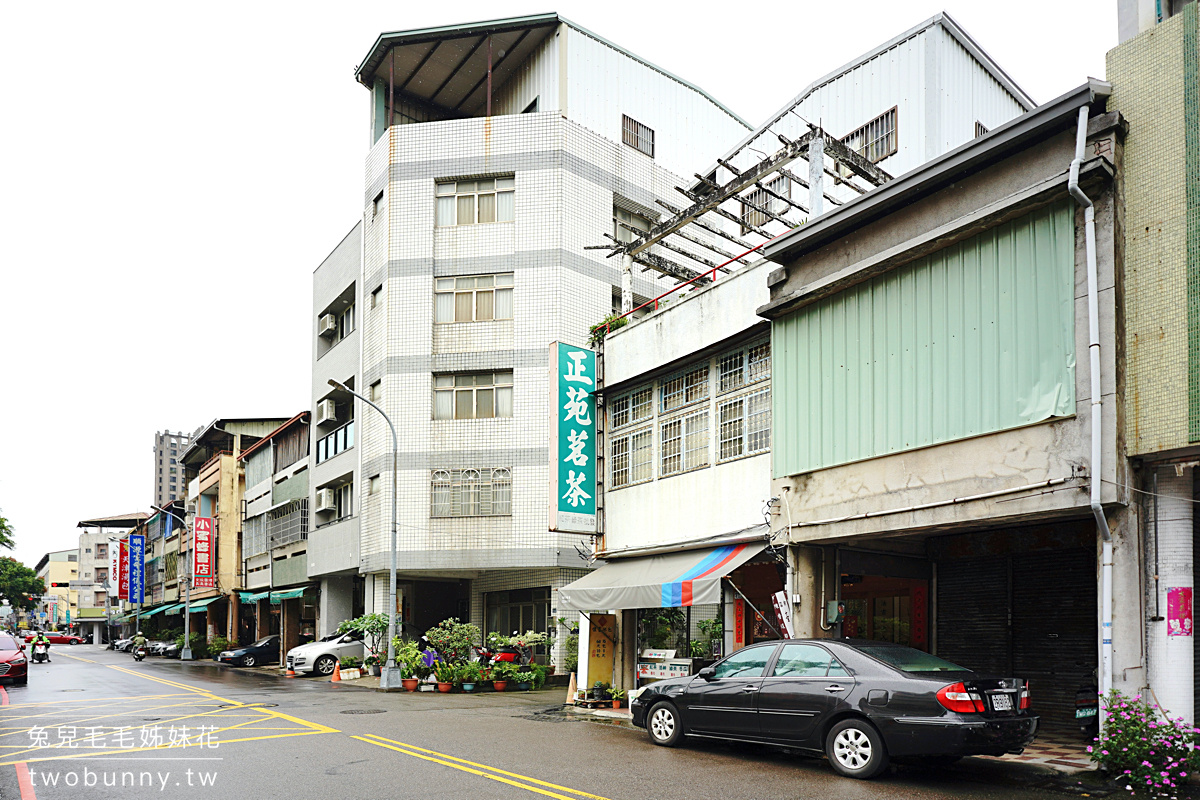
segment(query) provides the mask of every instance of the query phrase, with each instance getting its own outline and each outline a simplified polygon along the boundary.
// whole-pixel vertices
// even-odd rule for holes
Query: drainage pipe
[[[1094,204],[1079,186],[1079,174],[1085,151],[1090,108],[1085,104],[1079,110],[1077,125],[1075,154],[1070,166],[1068,188],[1070,194],[1084,210],[1086,259],[1089,350],[1089,371],[1091,406],[1090,506],[1101,538],[1101,635],[1099,689],[1102,698],[1112,690],[1112,610],[1113,590],[1112,567],[1112,536],[1101,501],[1102,475],[1102,398],[1098,300],[1098,271],[1097,267]],[[1104,724],[1103,703],[1100,723]]]

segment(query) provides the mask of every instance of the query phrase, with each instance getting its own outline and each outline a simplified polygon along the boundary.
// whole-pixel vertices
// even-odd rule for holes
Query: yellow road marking
[[[579,797],[585,797],[594,800],[609,800],[600,796],[566,787],[459,758],[367,733],[370,738],[355,736],[351,737],[412,756],[485,777],[562,800],[575,800]],[[517,782],[517,780],[567,792],[576,797],[568,797]],[[501,775],[517,779],[509,780]]]
[[[118,701],[130,701],[190,696],[183,694],[160,694],[158,695],[149,695],[122,697],[110,697],[67,699],[52,701],[42,701],[33,703],[11,704],[7,706],[0,707],[0,712],[10,709],[33,708],[43,706],[47,706],[71,704],[83,704],[113,700]]]
[[[70,655],[64,652],[59,652],[55,654],[62,656],[89,663],[98,663],[93,660],[77,656]]]

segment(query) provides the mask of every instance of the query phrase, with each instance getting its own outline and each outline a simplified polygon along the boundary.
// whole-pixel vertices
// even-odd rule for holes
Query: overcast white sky
[[[4,334],[0,350],[0,508],[17,529],[16,557],[32,566],[45,551],[75,547],[78,519],[147,510],[152,498],[152,436],[157,429],[191,430],[220,416],[292,416],[307,405],[310,355],[311,272],[354,223],[360,206],[368,127],[368,94],[352,74],[380,32],[555,11],[706,90],[755,125],[816,78],[942,10],[948,11],[1039,104],[1104,73],[1104,53],[1116,44],[1115,0],[1056,2],[1042,0],[824,3],[603,3],[563,0],[555,5],[464,0],[448,5],[405,2],[307,3],[7,3],[0,12],[0,290]]]

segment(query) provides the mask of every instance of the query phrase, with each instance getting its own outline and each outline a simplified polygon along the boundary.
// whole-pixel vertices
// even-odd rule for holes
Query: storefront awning
[[[719,603],[721,598],[720,579],[763,551],[766,541],[753,541],[719,547],[624,559],[607,563],[584,577],[558,590],[558,608],[578,611],[686,606]]]
[[[238,591],[240,603],[252,603],[262,599],[268,598],[271,594],[270,590],[260,592]]]
[[[169,607],[165,605],[162,605],[155,608],[148,610],[143,610],[140,614],[141,618],[147,618],[159,613],[165,610]]]
[[[272,603],[277,603],[284,600],[292,599],[301,597],[304,593],[306,589],[302,588],[287,590],[270,592],[270,598]]]
[[[202,610],[210,604],[224,598],[219,596],[194,602],[188,607],[189,612],[192,612]]]

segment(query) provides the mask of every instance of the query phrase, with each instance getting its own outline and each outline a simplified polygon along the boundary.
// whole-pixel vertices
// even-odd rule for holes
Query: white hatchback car
[[[290,649],[286,655],[286,666],[298,674],[312,672],[324,676],[332,675],[339,660],[348,657],[354,657],[361,660],[364,656],[364,642],[354,634],[339,634],[335,633],[313,642]]]

